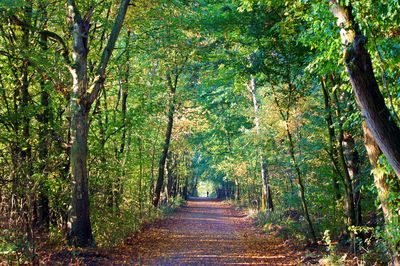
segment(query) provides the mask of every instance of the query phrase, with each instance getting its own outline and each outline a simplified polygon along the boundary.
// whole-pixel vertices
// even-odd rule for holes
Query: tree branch
[[[130,0],[122,0],[117,17],[116,18],[109,38],[106,46],[103,51],[100,63],[96,72],[96,77],[93,85],[91,88],[91,93],[90,90],[87,100],[87,104],[90,106],[98,96],[99,92],[101,88],[101,84],[104,83],[106,73],[106,68],[110,59],[121,29],[129,4]],[[74,1],[70,0],[68,1]]]

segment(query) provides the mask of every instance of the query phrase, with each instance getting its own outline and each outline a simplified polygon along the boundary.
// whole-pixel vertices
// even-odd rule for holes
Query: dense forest
[[[400,13],[400,3],[396,0],[375,1],[309,0],[170,0],[1,0],[0,8],[0,260],[26,262],[37,260],[37,251],[49,244],[77,246],[113,246],[187,197],[208,194],[259,210],[255,215],[259,225],[279,225],[284,234],[300,243],[327,245],[332,254],[340,249],[359,256],[365,261],[400,265]]]

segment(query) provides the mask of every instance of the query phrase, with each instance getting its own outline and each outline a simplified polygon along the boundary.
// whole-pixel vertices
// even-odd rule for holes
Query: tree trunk
[[[395,211],[391,210],[388,202],[390,193],[390,188],[389,184],[391,177],[387,175],[384,171],[373,171],[374,182],[376,189],[377,187],[378,196],[384,217],[386,226],[394,221],[398,220],[398,215]],[[378,168],[378,161],[379,157],[382,153],[379,147],[375,141],[370,130],[368,128],[365,122],[363,122],[364,142],[372,168],[374,170]],[[391,265],[395,266],[400,265],[400,255],[397,250],[400,243],[393,243],[388,245],[391,252]],[[392,233],[386,227],[385,232],[389,235]]]
[[[327,123],[328,128],[329,140],[329,154],[333,167],[334,171],[332,181],[333,190],[335,194],[335,198],[338,202],[341,198],[340,188],[339,186],[338,177],[343,181],[343,177],[339,166],[337,149],[336,144],[336,139],[332,116],[330,95],[326,87],[326,82],[325,78],[322,78],[322,89],[324,98],[325,110],[325,119]]]
[[[139,155],[138,153],[139,159],[139,178],[138,182],[139,198],[138,200],[139,204],[139,216],[141,220],[143,216],[143,207],[144,209],[143,202],[143,184],[142,186],[143,180],[143,142],[140,136],[138,139],[138,146]]]
[[[285,125],[285,129],[288,141],[289,147],[289,151],[293,166],[295,170],[297,177],[299,189],[300,198],[302,206],[303,213],[308,224],[313,243],[317,243],[317,238],[311,218],[309,214],[308,207],[305,196],[305,189],[302,176],[301,170],[296,158],[295,152],[295,148],[291,132],[289,127],[290,109],[293,99],[293,95],[294,88],[290,80],[288,82],[289,94],[287,99],[288,103],[285,111],[279,102],[276,96],[275,91],[273,86],[271,87],[274,95],[274,100],[278,108],[281,117],[284,121]]]
[[[354,216],[355,220],[353,221],[354,225],[360,226],[362,224],[361,201],[361,194],[360,190],[361,182],[361,178],[359,170],[359,159],[357,150],[355,148],[355,144],[354,139],[350,133],[345,133],[343,140],[344,156],[345,156],[347,168],[351,179],[351,184],[353,193]]]
[[[48,191],[45,185],[45,181],[48,177],[47,164],[48,151],[49,131],[49,118],[50,114],[49,105],[49,95],[47,91],[46,87],[43,81],[41,81],[41,105],[44,109],[42,114],[40,114],[38,119],[40,123],[39,130],[39,137],[40,141],[38,149],[39,165],[39,170],[42,175],[43,176],[39,186],[38,205],[38,219],[37,223],[40,228],[44,230],[48,230],[50,223],[50,213],[49,204]]]
[[[38,215],[37,226],[41,229],[45,231],[49,230],[50,222],[50,213],[49,204],[48,191],[45,185],[45,181],[48,177],[47,164],[48,153],[49,133],[50,128],[49,127],[50,113],[49,100],[50,96],[47,90],[46,85],[46,81],[43,79],[40,80],[41,96],[41,106],[43,107],[43,111],[38,115],[39,127],[39,139],[41,140],[38,145],[39,169],[40,174],[43,176],[39,186],[38,205]],[[47,41],[47,37],[41,35],[40,45],[45,55],[48,49]],[[43,5],[42,8],[46,8]]]
[[[20,152],[22,166],[22,171],[21,180],[23,185],[22,200],[21,205],[22,217],[24,225],[24,229],[28,240],[32,245],[33,251],[28,248],[28,252],[34,254],[35,250],[35,243],[33,227],[37,224],[36,208],[37,206],[35,196],[35,189],[30,181],[33,171],[32,152],[32,148],[30,140],[30,133],[31,129],[30,125],[31,119],[31,113],[29,109],[30,105],[30,94],[29,89],[30,85],[29,68],[30,63],[28,58],[23,58],[21,65],[21,79],[18,83],[21,91],[21,100],[20,105],[22,128],[22,133],[20,141],[24,144],[21,149]],[[32,3],[28,2],[26,6],[24,6],[24,23],[29,26],[31,25],[32,15]],[[30,46],[30,27],[25,27],[21,30],[23,31],[22,40],[23,46],[27,48]]]
[[[168,178],[167,187],[167,195],[168,199],[174,196],[174,187],[176,187],[176,166],[177,161],[174,154],[171,152],[169,152],[167,163],[167,174]]]
[[[309,226],[310,233],[313,241],[315,244],[317,241],[316,234],[314,228],[314,227],[309,214],[308,207],[305,196],[305,190],[302,177],[301,171],[296,159],[294,151],[294,145],[291,133],[289,129],[289,126],[287,121],[285,119],[285,124],[289,145],[289,150],[293,165],[295,169],[297,176],[299,188],[300,198],[304,215]]]
[[[89,51],[88,42],[89,35],[90,21],[93,11],[91,7],[83,19],[74,0],[67,0],[69,14],[68,17],[71,25],[71,33],[73,40],[73,62],[69,67],[73,80],[73,85],[70,97],[70,109],[71,121],[70,126],[71,136],[70,169],[72,184],[72,199],[68,224],[69,231],[68,236],[69,243],[80,247],[91,246],[95,245],[92,233],[90,220],[89,207],[88,174],[87,166],[88,152],[87,140],[88,141],[89,120],[88,116],[92,103],[98,98],[99,92],[104,82],[106,73],[106,69],[124,20],[128,6],[130,0],[122,0],[109,38],[106,46],[103,51],[100,63],[97,69],[93,87],[89,90],[88,86],[87,71],[87,55]]]
[[[362,34],[352,14],[352,7],[340,5],[337,0],[330,0],[332,13],[337,19],[337,23],[341,30],[341,36],[342,42],[345,47],[345,63],[355,95],[356,100],[360,108],[366,123],[377,143],[396,173],[400,179],[400,130],[385,104],[384,99],[379,89],[374,73],[369,52],[365,48],[367,40]]]
[[[334,102],[336,106],[336,115],[338,122],[338,139],[337,146],[339,157],[340,162],[344,171],[344,176],[343,183],[345,190],[345,196],[346,196],[344,204],[345,223],[347,227],[346,230],[348,233],[348,227],[356,225],[356,216],[354,202],[354,193],[353,188],[352,181],[346,161],[344,153],[344,149],[343,145],[345,132],[343,130],[343,123],[341,117],[341,111],[338,97],[336,90],[333,94],[334,98]],[[334,81],[332,77],[332,86]],[[353,235],[351,235],[353,240],[354,240]]]
[[[123,79],[121,83],[122,89],[122,100],[121,105],[122,119],[122,123],[124,126],[122,130],[121,142],[119,152],[120,156],[124,151],[126,139],[126,135],[127,129],[126,124],[127,102],[129,85],[128,81],[129,81],[130,66],[129,62],[130,56],[129,49],[130,35],[131,33],[128,29],[126,40],[126,45],[125,50],[126,56],[125,61],[126,59],[125,66],[123,75]]]
[[[268,167],[267,160],[262,149],[258,143],[258,150],[260,158],[261,172],[262,185],[263,197],[263,201],[262,205],[267,207],[267,209],[273,211],[273,203],[270,189],[269,184],[269,180]],[[252,97],[253,101],[254,115],[255,115],[254,122],[258,138],[260,138],[261,132],[260,134],[260,129],[258,113],[258,108],[257,93],[256,82],[253,76],[250,83],[250,90]]]
[[[69,225],[69,231],[68,235],[69,243],[79,247],[92,246],[95,244],[92,232],[90,220],[89,209],[88,174],[87,167],[87,158],[88,152],[87,141],[89,124],[88,123],[88,114],[84,107],[84,106],[78,104],[74,101],[71,102],[71,141],[72,141],[70,157],[71,171],[71,176],[73,184],[73,189],[72,193],[73,197],[70,210]]]
[[[170,90],[170,100],[168,116],[168,120],[167,129],[164,141],[163,150],[159,161],[158,172],[158,177],[154,194],[153,204],[157,208],[160,198],[161,191],[164,183],[165,167],[167,157],[172,133],[174,117],[175,109],[175,97],[177,82],[177,76],[173,85],[170,75],[168,73],[167,78]]]
[[[198,177],[197,174],[194,174],[193,177],[193,181],[191,191],[191,196],[196,196],[194,195],[198,196],[196,194],[196,190],[198,181]]]
[[[185,175],[184,185],[182,193],[183,195],[183,197],[186,201],[188,198],[188,188],[189,184],[188,175]]]

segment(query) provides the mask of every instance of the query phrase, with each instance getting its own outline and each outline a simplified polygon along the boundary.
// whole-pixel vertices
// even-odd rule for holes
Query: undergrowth
[[[143,225],[151,223],[158,219],[160,219],[173,213],[175,209],[183,204],[184,200],[180,197],[172,199],[167,203],[161,204],[158,208],[154,208],[152,205],[142,209],[141,214],[138,208],[125,209],[116,215],[111,212],[106,212],[102,211],[94,215],[93,224],[93,231],[98,247],[111,247],[120,243],[128,237],[128,236],[133,234],[140,230]]]
[[[96,242],[96,246],[104,248],[118,245],[128,237],[141,229],[144,224],[148,224],[172,214],[176,208],[186,203],[180,196],[179,198],[172,199],[167,203],[161,204],[158,208],[154,208],[152,205],[142,208],[142,214],[137,207],[131,208],[122,205],[118,212],[110,208],[104,208],[94,209],[91,214],[91,218],[93,223],[93,232]],[[37,248],[41,251],[65,249],[67,241],[63,236],[63,231],[55,227],[51,227],[48,233],[42,235],[37,237],[34,242],[28,240],[22,231],[7,229],[1,229],[0,233],[0,265],[7,263],[11,265],[30,264],[38,260]]]
[[[325,246],[325,253],[322,249],[323,256],[320,262],[323,265],[349,265],[349,261],[354,262],[354,257],[358,265],[387,265],[389,262],[390,254],[383,237],[384,236],[383,229],[364,226],[358,226],[360,227],[348,228],[356,234],[356,253],[348,253],[348,244],[340,243],[331,239],[331,234],[330,230],[325,230],[319,241],[320,246]],[[284,239],[290,239],[299,244],[308,244],[308,238],[307,225],[301,215],[295,219],[282,212],[272,212],[258,211],[253,209],[249,209],[249,215],[253,218],[256,225],[262,228],[265,233],[269,234],[273,234]]]

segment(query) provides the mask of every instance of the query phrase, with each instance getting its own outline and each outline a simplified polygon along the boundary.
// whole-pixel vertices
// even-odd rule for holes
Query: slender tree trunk
[[[188,188],[189,184],[188,175],[185,175],[185,181],[182,193],[183,195],[183,197],[186,201],[188,198]]]
[[[174,196],[174,186],[176,189],[177,172],[177,162],[175,154],[174,155],[171,151],[168,156],[167,169],[168,182],[167,183],[167,193],[168,199]]]
[[[159,122],[157,129],[157,134],[155,138],[152,146],[151,155],[150,177],[150,181],[151,185],[149,189],[150,194],[149,194],[151,198],[154,194],[155,186],[153,185],[154,183],[154,177],[156,158],[156,147],[158,142],[158,138],[160,131],[161,125],[161,121],[157,121]],[[151,199],[150,202],[152,201]],[[149,207],[150,209],[150,204]]]
[[[22,182],[24,185],[24,189],[21,207],[24,226],[25,231],[28,241],[30,244],[28,252],[34,254],[35,250],[35,242],[33,226],[35,226],[37,222],[37,206],[35,196],[35,189],[31,184],[30,180],[33,173],[32,150],[32,146],[30,141],[31,127],[30,123],[31,121],[31,113],[29,109],[30,105],[30,91],[29,93],[30,82],[29,59],[23,58],[21,66],[21,79],[19,82],[21,93],[21,99],[20,103],[21,111],[22,133],[21,140],[24,145],[21,150],[20,156],[22,165]],[[28,1],[26,6],[24,6],[24,23],[30,26],[32,22],[32,2]],[[23,29],[22,42],[23,46],[29,49],[30,43],[30,27],[24,27]]]
[[[338,150],[339,160],[344,171],[344,178],[343,183],[345,190],[345,196],[346,196],[344,204],[345,219],[345,223],[347,227],[345,231],[348,231],[348,227],[356,225],[356,215],[354,203],[354,194],[351,176],[348,169],[344,152],[344,148],[343,146],[345,133],[343,129],[343,124],[341,110],[336,90],[333,94],[334,98],[334,103],[336,106],[336,115],[338,123],[338,137],[337,146]],[[354,234],[351,233],[351,237],[354,241]],[[332,77],[332,85],[334,84],[334,80]]]
[[[305,190],[302,176],[301,171],[296,159],[294,149],[294,145],[291,133],[289,129],[289,126],[287,121],[285,121],[285,124],[287,136],[289,144],[289,150],[293,165],[295,169],[297,176],[299,188],[300,198],[302,205],[304,215],[309,226],[310,233],[315,244],[317,241],[316,234],[314,228],[311,218],[309,214],[308,207],[305,196]]]
[[[48,177],[47,164],[48,153],[49,133],[50,128],[49,127],[50,113],[49,100],[50,96],[48,91],[46,87],[46,81],[43,79],[40,80],[41,96],[41,106],[43,107],[43,111],[38,115],[39,127],[39,137],[40,141],[38,147],[39,166],[39,170],[43,177],[40,182],[38,196],[38,215],[37,226],[41,229],[45,231],[49,230],[50,222],[50,211],[49,204],[48,191],[45,185],[45,181]],[[47,41],[47,37],[41,35],[40,44],[42,50],[46,55],[48,48]],[[45,8],[42,3],[40,7]]]
[[[350,133],[346,133],[343,139],[344,157],[345,155],[346,163],[347,167],[351,181],[352,190],[354,194],[353,202],[354,208],[354,216],[355,220],[353,221],[354,225],[360,226],[362,224],[361,201],[360,183],[361,183],[360,179],[359,164],[359,159],[357,150],[355,148],[355,144],[354,139]]]
[[[273,211],[273,204],[272,197],[269,184],[269,180],[268,167],[267,160],[262,148],[258,144],[258,150],[260,158],[261,172],[262,185],[263,199],[264,201],[262,205],[267,207],[267,209]],[[252,97],[253,101],[254,115],[255,115],[254,122],[257,136],[260,138],[261,132],[260,134],[260,129],[258,113],[258,108],[257,93],[256,82],[253,76],[250,83],[250,90]]]
[[[296,158],[294,142],[292,136],[289,126],[290,110],[291,105],[293,100],[293,94],[294,88],[289,79],[288,85],[289,91],[288,100],[287,98],[288,103],[285,111],[283,108],[277,98],[275,92],[273,85],[272,88],[274,96],[274,100],[278,108],[280,114],[285,123],[285,129],[288,141],[289,147],[289,151],[293,166],[295,170],[297,177],[299,189],[300,198],[304,215],[309,227],[309,229],[313,242],[316,243],[317,239],[314,227],[309,214],[307,202],[305,196],[305,189],[302,176],[301,170]]]
[[[399,178],[400,178],[400,130],[395,121],[392,117],[386,105],[383,97],[380,91],[375,77],[369,52],[365,47],[367,40],[362,34],[357,24],[354,19],[351,6],[343,6],[336,0],[328,0],[331,4],[331,10],[333,14],[337,19],[337,23],[341,30],[341,37],[345,52],[345,63],[355,95],[356,100],[364,117],[366,123],[378,145],[387,158]]]
[[[322,79],[322,87],[324,99],[325,109],[325,119],[327,123],[328,128],[329,140],[329,154],[333,167],[334,173],[332,179],[333,190],[334,190],[336,200],[338,201],[341,199],[340,186],[339,188],[338,176],[342,180],[344,180],[339,166],[337,149],[336,144],[336,139],[332,116],[331,103],[330,95],[326,87],[326,81],[324,77]]]
[[[40,124],[39,129],[39,135],[40,141],[38,149],[40,163],[39,164],[39,171],[43,176],[39,186],[38,207],[38,220],[37,222],[40,228],[44,230],[48,230],[50,223],[50,214],[48,192],[45,185],[45,181],[48,177],[47,165],[48,152],[49,130],[49,119],[50,115],[49,104],[49,94],[43,81],[41,81],[41,105],[44,109],[42,114],[39,115],[39,120]]]
[[[127,126],[126,125],[127,105],[127,101],[129,89],[129,82],[130,66],[129,62],[130,56],[129,49],[130,35],[131,33],[128,29],[126,40],[125,55],[126,53],[125,64],[125,68],[124,70],[122,84],[121,83],[122,89],[121,109],[122,117],[122,123],[124,126],[122,130],[121,142],[119,152],[121,155],[124,151],[126,139]]]
[[[198,181],[198,177],[197,174],[194,174],[193,177],[193,182],[191,190],[191,196],[195,196],[196,194],[196,190]]]
[[[237,203],[240,199],[240,184],[238,179],[236,177],[235,180],[235,195],[234,193],[235,200]]]
[[[114,124],[116,121],[116,116],[118,112],[119,104],[121,100],[121,108],[122,122],[121,120],[122,131],[119,148],[115,145],[116,160],[121,160],[124,155],[127,138],[127,131],[128,127],[126,123],[127,113],[127,103],[129,88],[129,79],[130,67],[129,62],[130,56],[129,49],[130,35],[130,31],[128,30],[125,42],[125,60],[123,70],[122,68],[123,73],[121,73],[119,78],[120,88],[117,102],[115,106],[114,117]],[[126,173],[125,168],[125,164],[122,164],[120,171],[116,177],[112,182],[112,201],[113,211],[118,214],[122,198],[123,191],[124,189],[122,180]]]
[[[166,167],[167,173],[167,195],[168,201],[172,194],[173,176],[173,168],[172,155],[170,151],[167,157]]]
[[[159,162],[158,171],[158,177],[154,194],[153,203],[154,206],[157,207],[160,199],[161,190],[162,190],[164,182],[165,168],[166,161],[168,153],[172,132],[174,118],[175,108],[175,97],[177,82],[177,76],[176,78],[174,83],[173,83],[169,74],[168,73],[167,78],[170,90],[170,101],[168,115],[168,119],[167,130],[165,136],[164,142],[163,149]]]

